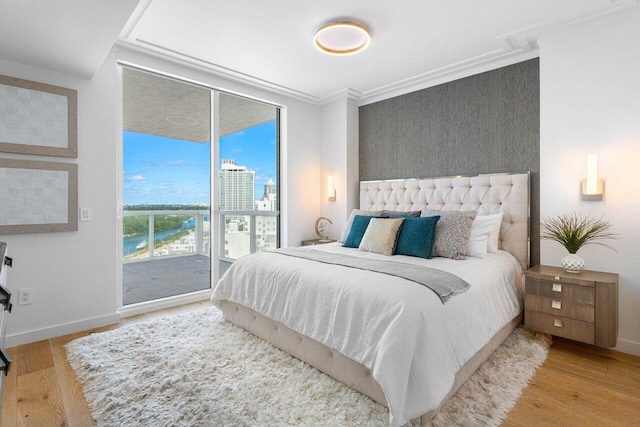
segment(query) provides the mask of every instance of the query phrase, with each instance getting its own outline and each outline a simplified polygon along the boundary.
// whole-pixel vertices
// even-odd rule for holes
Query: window
[[[210,288],[210,252],[211,226],[210,215],[211,185],[210,159],[211,145],[211,90],[155,74],[123,67],[123,216],[122,221],[123,305],[127,305]]]
[[[221,231],[224,235],[224,246],[220,252],[225,255],[221,261],[221,273],[234,260],[246,254],[279,248],[279,109],[274,106],[228,94],[220,94],[219,101],[220,130],[218,167],[219,181],[219,209],[221,220]]]

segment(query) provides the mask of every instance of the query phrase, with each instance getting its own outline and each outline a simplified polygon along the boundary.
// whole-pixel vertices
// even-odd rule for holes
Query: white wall
[[[111,52],[93,79],[89,80],[0,60],[0,74],[71,88],[78,90],[78,159],[56,159],[34,156],[0,154],[4,158],[30,158],[36,160],[77,162],[79,166],[79,205],[93,208],[93,221],[80,223],[78,232],[0,236],[0,241],[8,241],[15,268],[9,271],[8,286],[17,296],[17,289],[33,288],[33,304],[25,306],[14,305],[13,313],[7,316],[7,347],[117,322],[119,318],[116,284],[120,266],[117,256],[117,240],[119,223],[116,218],[116,202],[121,174],[118,157],[120,146],[118,102],[119,94],[118,59],[280,105],[283,107],[281,145],[282,216],[283,246],[298,246],[303,238],[308,238],[313,232],[313,225],[320,211],[320,108],[276,94],[212,75],[203,70],[191,68],[175,62],[123,49]]]
[[[539,41],[540,50],[541,112],[541,171],[540,176],[541,198],[541,216],[545,217],[577,211],[597,217],[604,215],[613,225],[613,231],[621,234],[621,240],[610,242],[618,249],[619,254],[598,246],[588,246],[580,250],[579,255],[585,259],[588,269],[620,273],[618,350],[640,355],[640,258],[638,250],[640,239],[640,167],[640,44],[640,10],[634,9]],[[599,156],[599,176],[605,180],[605,196],[603,202],[584,202],[580,201],[579,186],[586,173],[586,156],[596,152]],[[543,241],[541,245],[541,264],[559,265],[560,258],[565,254],[564,248],[555,242]]]
[[[9,270],[8,287],[15,295],[13,312],[7,316],[7,347],[77,330],[77,322],[89,328],[118,321],[116,294],[115,212],[116,126],[117,72],[114,53],[110,55],[91,81],[0,60],[0,74],[76,89],[78,93],[78,159],[51,158],[36,156],[1,154],[2,158],[19,158],[78,163],[79,185],[78,189],[79,205],[93,208],[92,222],[80,222],[78,232],[50,233],[0,236],[0,240],[7,241],[15,266]],[[33,291],[33,304],[24,306],[17,305],[17,290],[30,287]]]
[[[282,246],[298,247],[304,239],[315,238],[314,225],[320,211],[321,170],[320,149],[321,144],[320,135],[320,108],[298,101],[289,100],[287,109],[286,142],[282,146],[281,160],[284,176],[289,177],[282,180],[282,186],[281,191],[287,196],[282,199],[281,208],[283,215],[283,239]]]
[[[334,239],[339,238],[345,225],[351,210],[358,207],[359,182],[358,121],[358,108],[356,104],[345,96],[321,107],[321,138],[322,142],[321,153],[322,160],[321,179],[321,215],[331,219],[333,224],[328,228],[328,236]],[[330,174],[334,177],[334,184],[336,191],[336,201],[328,201],[327,181]]]

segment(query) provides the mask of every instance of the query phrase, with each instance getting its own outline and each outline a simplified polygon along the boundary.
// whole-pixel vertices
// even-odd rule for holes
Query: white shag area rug
[[[208,307],[200,310],[122,327],[118,329],[81,338],[65,345],[68,359],[82,385],[93,416],[99,426],[385,426],[388,421],[388,412],[385,407],[225,320],[216,308]],[[518,328],[492,355],[445,406],[432,421],[432,426],[498,426],[512,408],[536,370],[547,358],[549,338]]]

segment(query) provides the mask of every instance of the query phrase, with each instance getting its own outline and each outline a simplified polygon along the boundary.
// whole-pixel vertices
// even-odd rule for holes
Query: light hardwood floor
[[[546,360],[502,426],[640,426],[640,358],[609,350],[554,337],[554,343]],[[209,303],[201,302],[124,319],[116,325],[42,341],[9,349],[8,353],[14,362],[5,381],[1,427],[18,426],[90,426],[95,425],[79,384],[72,369],[66,361],[64,346],[67,342],[93,332],[107,331],[123,325],[181,312],[197,309]]]

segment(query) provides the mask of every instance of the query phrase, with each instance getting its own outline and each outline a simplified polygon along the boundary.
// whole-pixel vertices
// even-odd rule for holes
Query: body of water
[[[125,238],[123,240],[123,255],[126,256],[139,250],[137,247],[141,242],[145,241],[149,243],[149,235],[145,233],[145,235],[133,237]],[[181,225],[181,227],[176,229],[160,232],[154,233],[155,240],[161,240],[170,235],[176,233],[182,229],[195,227],[195,217],[186,222]]]

